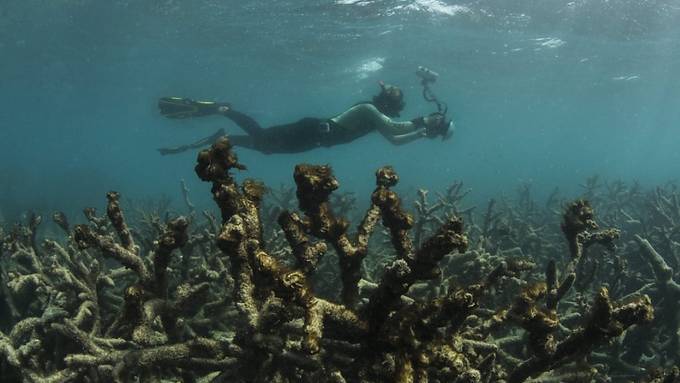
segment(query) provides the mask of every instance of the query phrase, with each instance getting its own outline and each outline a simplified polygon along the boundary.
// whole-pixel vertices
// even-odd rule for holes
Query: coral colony
[[[139,220],[126,220],[118,192],[109,192],[105,217],[90,208],[84,211],[88,224],[71,226],[65,214],[55,213],[52,220],[67,234],[60,239],[38,239],[41,216],[31,215],[25,224],[3,229],[2,238],[0,305],[0,372],[3,382],[462,382],[675,382],[680,346],[680,287],[675,270],[680,269],[680,193],[671,185],[646,194],[639,186],[587,180],[583,199],[567,203],[552,194],[545,207],[534,202],[528,186],[521,189],[518,203],[492,200],[480,214],[462,205],[467,192],[459,182],[434,198],[422,189],[415,198],[415,216],[408,213],[394,189],[400,178],[390,166],[376,170],[376,188],[362,217],[352,223],[345,218],[358,198],[335,192],[340,185],[329,166],[299,165],[294,170],[295,191],[283,188],[265,201],[265,185],[251,179],[238,183],[231,172],[244,169],[225,136],[197,156],[196,175],[209,184],[220,215],[196,215],[185,184],[181,186],[189,217],[148,213]]]

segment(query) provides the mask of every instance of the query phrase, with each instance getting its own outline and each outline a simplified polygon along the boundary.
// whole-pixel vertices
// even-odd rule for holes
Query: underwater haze
[[[0,383],[680,383],[680,0],[260,0],[0,0]],[[385,84],[401,86],[406,104],[396,124],[386,119],[392,110],[372,97],[399,94]],[[446,139],[448,124],[434,118],[437,98],[446,104],[456,130]],[[194,106],[189,119],[167,113]],[[425,80],[421,66],[438,73],[436,81]],[[238,112],[252,117],[268,130],[259,130]],[[166,149],[184,145],[192,149],[166,155]],[[301,148],[312,150],[286,154],[264,154]],[[190,144],[208,136],[209,148]],[[416,139],[404,145],[392,144],[405,136]]]
[[[254,116],[264,126],[290,122],[306,116],[330,117],[377,93],[379,80],[401,86],[406,94],[405,120],[428,114],[435,108],[424,100],[415,70],[421,64],[441,74],[432,90],[447,103],[458,127],[452,140],[423,140],[397,148],[375,133],[349,144],[299,154],[267,155],[244,149],[236,149],[250,176],[274,185],[292,182],[292,167],[301,162],[332,164],[343,189],[364,194],[372,189],[374,170],[389,163],[400,173],[403,188],[438,189],[460,179],[481,199],[510,190],[527,181],[540,193],[556,187],[575,194],[584,178],[597,174],[609,179],[638,180],[650,185],[676,178],[680,165],[677,140],[680,117],[680,2],[619,0],[529,1],[372,0],[167,1],[3,0],[0,6],[0,154],[0,211],[7,222],[15,219],[24,211],[78,210],[84,206],[101,206],[105,191],[116,190],[133,199],[164,194],[179,202],[179,179],[185,179],[197,198],[209,203],[208,186],[200,184],[193,171],[196,151],[162,157],[155,148],[192,142],[224,127],[229,134],[242,131],[227,119],[216,117],[171,121],[160,116],[155,103],[160,96],[178,96],[225,101]]]

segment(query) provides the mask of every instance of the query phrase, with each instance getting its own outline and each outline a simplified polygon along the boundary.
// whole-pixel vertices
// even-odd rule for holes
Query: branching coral
[[[186,244],[188,223],[183,216],[170,221],[158,238],[153,253],[148,257],[142,256],[131,235],[118,202],[118,194],[111,192],[107,211],[111,225],[120,240],[116,241],[102,219],[97,218],[93,210],[87,208],[86,215],[93,225],[75,225],[71,241],[64,245],[48,240],[43,245],[43,256],[36,253],[31,241],[12,240],[5,249],[16,262],[10,265],[12,271],[7,271],[8,283],[14,297],[20,297],[31,286],[37,293],[29,306],[15,308],[23,316],[35,311],[42,314],[17,321],[9,335],[2,335],[2,348],[10,365],[20,370],[25,379],[32,381],[63,381],[72,379],[128,381],[128,376],[160,376],[154,371],[159,365],[182,366],[195,364],[215,367],[222,358],[219,342],[194,336],[185,341],[188,334],[182,318],[192,318],[206,303],[208,283],[189,284],[185,283],[175,286],[171,300],[168,295],[167,267],[173,251]],[[124,269],[106,267],[106,258],[114,259],[134,273],[134,278]],[[122,303],[115,287],[127,281]],[[45,357],[50,351],[65,354],[62,360]],[[54,215],[61,223],[64,217]]]
[[[461,202],[468,192],[457,182],[432,205],[423,190],[419,195],[416,219],[404,209],[405,204],[393,189],[400,179],[390,166],[377,169],[375,189],[363,217],[354,227],[344,216],[354,199],[333,197],[340,185],[329,166],[298,164],[293,175],[299,211],[293,211],[292,192],[282,193],[280,207],[263,208],[264,184],[248,179],[238,183],[232,171],[244,170],[226,137],[218,139],[212,147],[199,153],[195,170],[200,179],[209,183],[221,220],[206,212],[202,227],[195,216],[158,219],[153,230],[137,230],[126,219],[118,193],[109,192],[105,218],[86,208],[88,224],[71,226],[64,214],[54,214],[54,221],[71,236],[64,241],[37,242],[38,215],[3,238],[2,298],[11,315],[5,331],[0,332],[1,371],[12,379],[40,382],[60,381],[315,382],[525,382],[595,379],[604,370],[589,360],[592,351],[618,338],[622,349],[634,326],[652,321],[653,309],[646,292],[673,291],[673,270],[642,238],[638,240],[658,279],[621,300],[610,298],[610,291],[597,275],[588,274],[591,284],[600,284],[590,305],[586,290],[578,294],[571,288],[585,273],[579,264],[597,255],[590,250],[596,242],[613,254],[613,242],[622,234],[614,229],[597,231],[593,208],[582,199],[565,207],[562,230],[568,245],[558,244],[559,226],[550,212],[542,215],[525,186],[516,210],[490,202],[479,226],[473,221],[473,208],[462,208]],[[339,294],[320,294],[312,282],[322,264],[337,263],[336,274],[323,270],[326,286],[336,286]],[[370,240],[381,222],[388,235],[388,247]],[[614,194],[625,201],[625,189],[617,187]],[[545,266],[545,275],[534,271],[537,265]],[[375,266],[377,258],[386,265],[382,271]],[[557,254],[571,254],[562,263]]]

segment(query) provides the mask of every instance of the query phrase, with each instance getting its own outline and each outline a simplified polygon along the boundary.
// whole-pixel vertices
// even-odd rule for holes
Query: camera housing
[[[434,83],[440,75],[438,73],[433,71],[428,68],[423,66],[419,66],[416,71],[416,75],[421,78],[423,82],[430,83]]]

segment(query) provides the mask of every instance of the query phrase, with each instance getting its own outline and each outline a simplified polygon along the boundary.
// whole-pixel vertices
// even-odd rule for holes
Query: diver
[[[424,117],[419,117],[409,121],[394,121],[391,117],[398,117],[405,105],[401,88],[386,84],[380,81],[381,92],[370,101],[356,104],[344,112],[332,118],[305,118],[293,123],[263,128],[251,117],[232,108],[230,104],[208,101],[195,101],[187,98],[171,97],[160,98],[158,104],[161,114],[168,118],[179,119],[212,115],[222,115],[233,121],[247,134],[228,136],[233,145],[252,149],[266,154],[279,153],[295,153],[307,151],[319,147],[328,147],[348,143],[376,130],[394,145],[401,145],[425,137],[433,138],[437,137],[448,138],[452,133],[452,122],[447,120],[444,113],[436,112]],[[158,149],[162,155],[174,154],[212,144],[218,138],[224,134],[224,130],[220,129],[214,134],[191,144]]]

